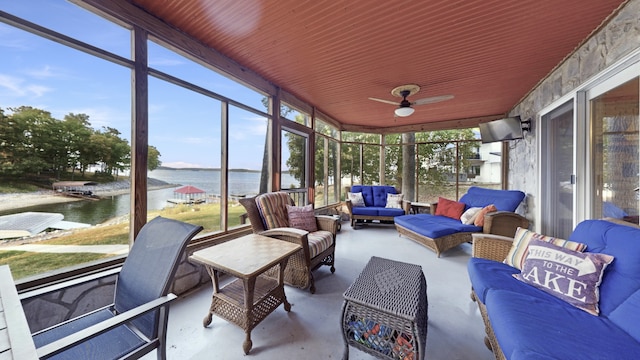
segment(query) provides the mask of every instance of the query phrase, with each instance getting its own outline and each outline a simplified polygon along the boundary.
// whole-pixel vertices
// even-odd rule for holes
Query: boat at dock
[[[98,182],[86,181],[62,181],[60,182],[56,182],[52,184],[53,189],[55,193],[60,195],[84,199],[93,200],[101,200],[98,196],[93,193],[94,187],[98,185]]]

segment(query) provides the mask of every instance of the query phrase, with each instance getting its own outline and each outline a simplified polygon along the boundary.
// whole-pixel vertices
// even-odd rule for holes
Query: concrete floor
[[[202,320],[207,312],[212,290],[211,285],[205,286],[177,300],[171,306],[168,333],[167,356],[171,359],[342,359],[344,344],[340,330],[342,295],[372,256],[376,256],[421,265],[427,280],[428,306],[428,327],[425,359],[439,360],[471,359],[476,360],[493,359],[493,355],[483,344],[484,332],[483,323],[476,305],[470,298],[470,285],[465,265],[471,254],[470,244],[464,244],[443,254],[441,258],[437,258],[434,252],[405,237],[400,237],[393,226],[376,224],[360,226],[354,231],[346,221],[338,235],[335,266],[337,271],[332,275],[327,266],[314,271],[317,291],[313,295],[306,291],[290,287],[284,289],[293,309],[288,314],[281,305],[251,332],[253,347],[248,357],[241,350],[245,334],[240,328],[220,318],[214,317],[210,327],[202,327]],[[350,347],[350,359],[370,359],[372,356]],[[157,355],[153,352],[142,359],[155,359]]]

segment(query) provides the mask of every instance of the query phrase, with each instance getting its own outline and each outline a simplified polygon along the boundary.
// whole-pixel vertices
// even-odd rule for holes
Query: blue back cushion
[[[586,220],[578,224],[570,236],[569,240],[587,244],[586,252],[604,253],[614,256],[614,260],[605,270],[600,288],[600,298],[599,305],[601,314],[607,316],[621,327],[634,328],[639,329],[635,323],[640,316],[636,315],[640,313],[640,298],[637,294],[640,289],[640,229],[634,227],[617,224],[602,220]],[[634,308],[634,314],[629,313],[629,307]],[[640,336],[640,331],[636,329],[636,336]],[[619,309],[628,309],[621,314]]]
[[[477,187],[470,187],[465,195],[462,196],[459,201],[466,204],[466,208],[473,207],[484,207],[493,203],[499,211],[509,211],[514,212],[526,195],[521,191],[515,190],[503,190],[489,189]]]
[[[365,202],[366,207],[385,207],[386,203],[387,193],[397,194],[397,190],[393,186],[377,185],[353,185],[351,188],[351,193],[362,192],[363,197]]]

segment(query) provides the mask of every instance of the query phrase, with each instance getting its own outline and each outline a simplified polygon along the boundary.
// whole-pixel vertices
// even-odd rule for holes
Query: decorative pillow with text
[[[548,242],[533,239],[530,243],[527,256],[520,274],[513,274],[517,279],[529,284],[565,301],[574,306],[594,315],[599,315],[599,289],[605,269],[615,258],[610,255],[597,253],[579,252],[556,246]]]
[[[287,205],[287,209],[289,222],[289,226],[295,228],[308,231],[309,232],[313,232],[318,231],[314,210],[311,203],[307,205],[302,207]]]
[[[510,250],[503,262],[506,264],[521,270],[526,257],[528,253],[529,242],[534,239],[551,243],[557,246],[563,247],[573,251],[582,252],[587,249],[585,244],[566,240],[540,234],[530,230],[518,227],[515,234],[513,243]]]

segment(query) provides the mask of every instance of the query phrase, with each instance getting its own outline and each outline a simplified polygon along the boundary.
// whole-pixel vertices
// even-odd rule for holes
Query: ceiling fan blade
[[[393,105],[401,105],[399,104],[401,103],[392,101],[381,99],[375,98],[371,98],[371,97],[367,99],[369,99],[375,101],[376,101]]]
[[[412,102],[412,105],[421,105],[435,103],[452,99],[455,97],[452,95],[441,95],[443,96],[438,96],[420,99],[416,100]]]

